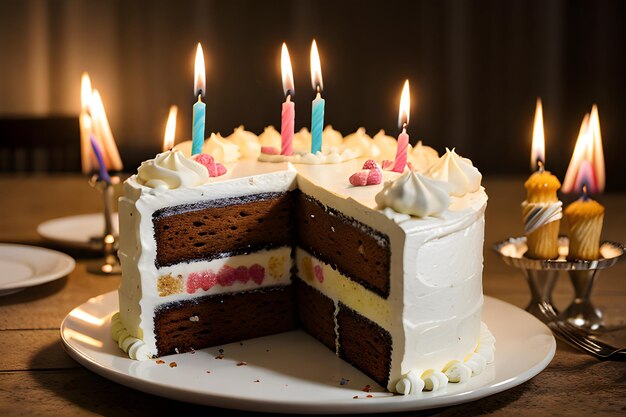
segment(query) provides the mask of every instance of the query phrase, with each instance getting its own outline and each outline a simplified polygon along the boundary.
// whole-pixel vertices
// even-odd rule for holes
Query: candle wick
[[[538,171],[541,173],[543,173],[545,170],[543,162],[540,160],[537,162],[538,166]]]
[[[200,89],[198,93],[198,102],[201,102],[202,94],[202,90]]]
[[[319,84],[317,84],[316,87],[316,91],[318,95],[321,95],[321,89]]]
[[[287,93],[286,102],[290,102],[291,100],[291,90],[287,90]]]

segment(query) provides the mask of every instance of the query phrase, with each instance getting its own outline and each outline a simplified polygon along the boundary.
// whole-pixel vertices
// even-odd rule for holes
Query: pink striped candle
[[[406,131],[406,128],[409,121],[410,107],[410,102],[409,81],[406,79],[402,92],[400,101],[398,122],[399,126],[402,126],[402,131],[398,138],[397,151],[393,166],[391,170],[395,172],[402,173],[406,167],[407,161],[407,155],[409,140],[409,136]]]
[[[294,124],[295,118],[295,103],[291,101],[291,95],[287,95],[286,101],[282,105],[281,132],[282,145],[281,148],[281,155],[292,155],[293,151]]]
[[[397,150],[393,168],[392,167],[392,171],[396,172],[401,173],[403,172],[407,163],[407,153],[409,140],[409,136],[406,131],[406,123],[403,127],[403,129],[398,138]]]
[[[281,68],[283,89],[286,99],[282,106],[281,123],[281,155],[292,155],[293,151],[294,126],[295,114],[295,103],[291,101],[291,97],[294,92],[294,84],[292,67],[287,47],[285,43],[283,43],[281,53]]]

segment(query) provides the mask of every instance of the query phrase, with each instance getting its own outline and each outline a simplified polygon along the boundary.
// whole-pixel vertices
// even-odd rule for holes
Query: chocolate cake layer
[[[388,236],[333,209],[325,206],[310,196],[300,193],[297,198],[296,209],[296,219],[297,240],[299,245],[319,259],[329,264],[348,277],[385,298],[389,296],[390,280],[390,244]]]
[[[183,262],[214,259],[229,256],[250,253],[258,250],[290,245],[292,244],[292,224],[291,215],[294,199],[293,192],[285,193],[267,193],[241,197],[213,200],[191,204],[170,207],[157,211],[153,215],[154,232],[157,247],[156,254],[156,266],[161,267]]]
[[[156,337],[156,344],[159,356],[219,345],[292,330],[295,326],[295,319],[293,311],[293,292],[291,286],[280,286],[250,291],[201,297],[190,300],[166,304],[156,309],[154,322]]]
[[[383,387],[387,387],[391,364],[392,340],[389,333],[375,323],[357,313],[340,302],[337,319],[339,338],[339,356],[369,376]]]
[[[335,305],[333,301],[314,288],[308,285],[298,278],[294,278],[293,284],[295,291],[296,308],[300,326],[307,332],[324,344],[335,353],[336,350],[336,340],[334,316],[335,310]]]

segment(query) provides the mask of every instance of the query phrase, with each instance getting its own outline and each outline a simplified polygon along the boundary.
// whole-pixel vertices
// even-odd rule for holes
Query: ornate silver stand
[[[500,255],[506,264],[521,269],[529,284],[531,295],[531,300],[526,310],[543,321],[547,321],[538,306],[542,303],[548,303],[552,306],[552,292],[560,271],[567,271],[574,288],[575,295],[574,299],[568,308],[560,314],[561,320],[567,321],[576,326],[590,330],[598,329],[603,323],[601,311],[592,304],[591,295],[593,284],[598,276],[600,270],[614,266],[623,255],[625,251],[623,244],[612,242],[603,242],[600,247],[601,258],[593,261],[586,261],[582,260],[570,261],[566,259],[568,252],[569,242],[567,237],[559,237],[559,258],[554,260],[538,260],[524,257],[527,247],[525,237],[506,239],[494,245],[493,249]]]
[[[113,222],[112,217],[113,211],[114,185],[119,183],[119,177],[111,177],[111,182],[103,181],[96,174],[90,178],[89,184],[101,192],[103,197],[103,213],[105,226],[103,236],[94,239],[99,240],[98,247],[102,248],[104,257],[97,261],[88,264],[87,269],[89,272],[102,275],[115,275],[121,273],[121,267],[117,256],[118,244],[118,240],[113,231]]]

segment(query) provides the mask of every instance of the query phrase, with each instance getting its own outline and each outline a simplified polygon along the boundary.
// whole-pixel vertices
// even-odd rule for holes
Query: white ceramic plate
[[[110,318],[118,309],[117,292],[111,292],[90,300],[73,310],[64,320],[61,327],[61,335],[65,348],[69,355],[87,368],[111,380],[141,391],[178,400],[226,408],[266,412],[301,413],[371,413],[416,410],[447,406],[471,401],[497,393],[521,384],[539,373],[549,364],[555,353],[556,343],[549,329],[538,320],[523,310],[491,297],[485,297],[483,318],[496,338],[496,359],[484,372],[464,384],[450,384],[443,390],[435,392],[424,392],[416,396],[402,396],[389,394],[366,376],[337,357],[324,346],[302,331],[295,331],[183,354],[163,357],[161,365],[154,360],[136,361],[129,359],[110,338]],[[370,399],[362,389],[367,385],[373,386]],[[219,348],[223,349],[223,359],[216,358],[220,353]],[[342,378],[348,382],[342,385]]]
[[[19,291],[28,287],[48,282],[65,276],[71,272],[75,266],[75,260],[68,255],[49,249],[24,245],[0,243],[0,295],[7,295]]]
[[[39,235],[48,240],[60,243],[64,245],[80,247],[94,247],[90,239],[95,238],[102,237],[104,229],[104,217],[102,213],[87,214],[71,216],[49,220],[42,223],[36,228]],[[118,214],[113,212],[113,234],[118,235]]]

